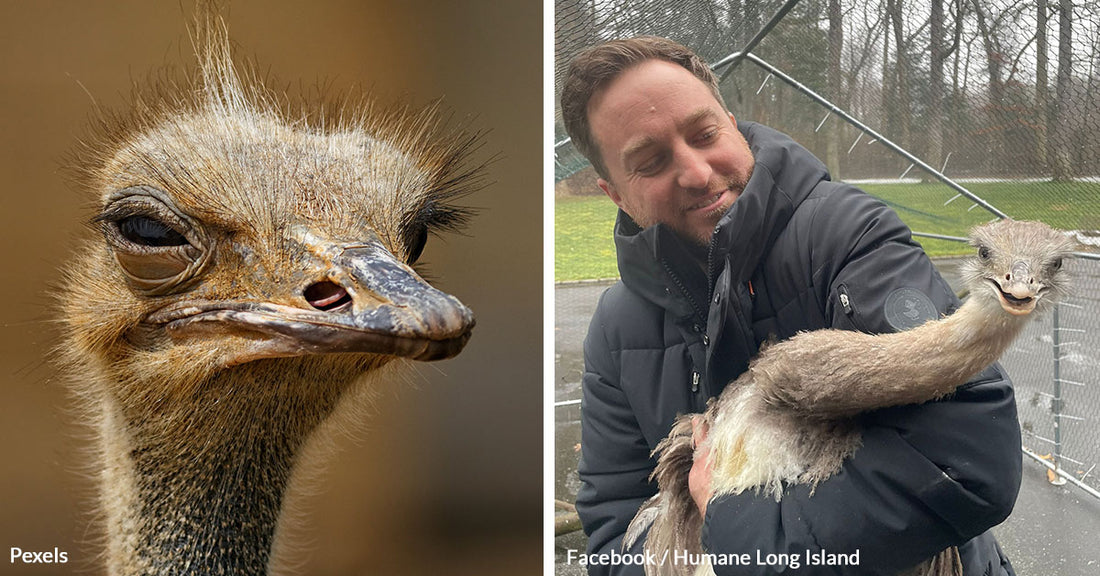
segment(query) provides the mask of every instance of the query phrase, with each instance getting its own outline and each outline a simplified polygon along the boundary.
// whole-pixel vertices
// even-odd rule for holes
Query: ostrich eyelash
[[[473,214],[470,209],[441,203],[429,200],[416,211],[405,226],[406,233],[424,228],[430,233],[438,235],[445,232],[460,232],[465,228]]]

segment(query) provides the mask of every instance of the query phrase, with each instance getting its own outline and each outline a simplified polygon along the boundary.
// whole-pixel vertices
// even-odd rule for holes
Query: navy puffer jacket
[[[648,479],[655,463],[649,454],[679,414],[704,411],[706,401],[742,372],[763,340],[789,338],[799,331],[833,328],[879,333],[904,329],[958,308],[958,301],[896,214],[887,205],[849,185],[831,182],[822,163],[788,137],[759,124],[740,123],[757,161],[748,186],[717,226],[709,251],[702,255],[661,224],[642,230],[621,211],[614,231],[621,281],[603,293],[585,341],[582,414],[581,489],[576,503],[589,539],[589,554],[618,552],[625,529],[642,502],[657,489]],[[951,545],[959,545],[966,575],[1014,574],[989,530],[1012,511],[1021,480],[1020,434],[1011,383],[996,363],[943,401],[880,410],[863,416],[863,445],[837,475],[819,484],[812,498],[805,486],[790,486],[781,501],[749,493],[717,499],[708,505],[703,541],[709,553],[767,555],[859,552],[859,566],[801,566],[787,574],[894,574]],[[718,575],[777,573],[783,566],[716,566]],[[590,574],[642,574],[639,565],[589,565]]]

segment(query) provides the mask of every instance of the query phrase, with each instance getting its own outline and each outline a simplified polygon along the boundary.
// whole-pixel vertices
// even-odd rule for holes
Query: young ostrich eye
[[[978,252],[978,256],[982,261],[986,261],[990,259],[991,253],[990,249],[985,246],[980,246]]]
[[[1052,262],[1050,266],[1051,270],[1056,271],[1061,269],[1063,265],[1063,258],[1058,258]]]

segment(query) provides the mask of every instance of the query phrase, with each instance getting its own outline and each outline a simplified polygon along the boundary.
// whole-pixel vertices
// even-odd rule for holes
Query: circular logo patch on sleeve
[[[929,297],[919,290],[909,287],[902,287],[895,290],[888,295],[885,301],[884,310],[886,320],[892,327],[899,331],[907,330],[939,317],[938,311]]]

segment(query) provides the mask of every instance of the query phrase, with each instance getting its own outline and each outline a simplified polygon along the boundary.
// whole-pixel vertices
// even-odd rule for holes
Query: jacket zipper
[[[670,279],[688,301],[696,315],[698,320],[705,326],[707,316],[704,309],[700,308],[698,303],[679,277],[674,273],[671,267],[663,257],[661,263]]]
[[[852,308],[849,294],[847,288],[844,284],[840,284],[837,288],[839,302],[845,315],[852,316],[853,312],[853,308]]]
[[[671,267],[663,257],[661,263],[670,279],[677,288],[684,296],[688,301],[696,316],[696,321],[704,327],[704,338],[707,315],[684,284],[677,274],[674,273]],[[697,369],[692,371],[691,389],[692,393],[698,393],[700,388],[700,373]]]
[[[844,313],[849,319],[855,329],[861,332],[868,332],[863,325],[858,316],[856,316],[851,296],[845,283],[837,285],[837,297]]]
[[[708,301],[713,294],[717,278],[714,268],[714,255],[717,245],[717,235],[719,228],[717,225],[713,234],[712,234],[707,253],[707,269]]]

